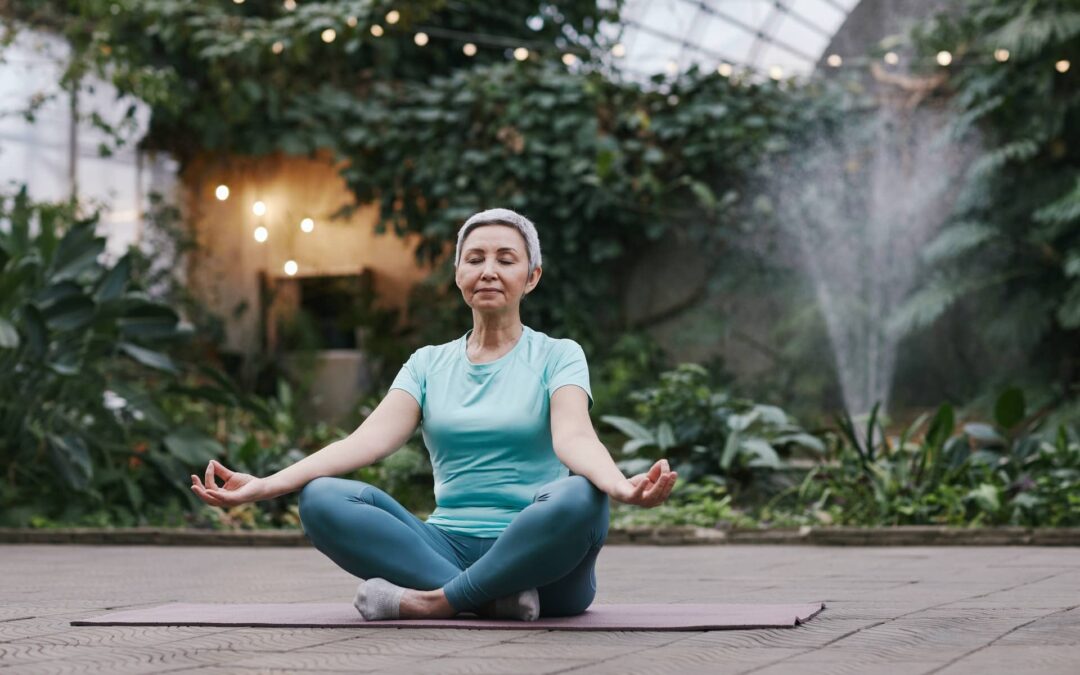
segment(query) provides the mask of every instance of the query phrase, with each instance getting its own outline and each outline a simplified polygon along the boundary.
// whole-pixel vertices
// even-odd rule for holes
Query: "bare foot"
[[[420,591],[409,589],[402,595],[399,607],[399,616],[403,619],[420,619],[424,618],[435,619],[451,618],[458,613],[448,601],[442,589],[430,591]]]

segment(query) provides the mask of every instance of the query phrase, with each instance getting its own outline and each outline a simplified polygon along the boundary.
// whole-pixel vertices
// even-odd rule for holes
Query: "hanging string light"
[[[414,37],[414,42],[419,46],[424,46],[428,44],[429,38],[427,34],[423,32],[417,32]]]
[[[288,260],[284,265],[284,271],[288,276],[293,276],[297,273],[298,269],[297,263],[293,260]]]
[[[391,10],[386,14],[385,19],[388,24],[393,25],[397,23],[400,18],[400,13],[396,10]]]
[[[1010,54],[1009,50],[1003,48],[999,48],[994,51],[994,57],[997,62],[1002,63],[1006,62],[1009,58]]]
[[[258,226],[254,231],[254,236],[255,240],[259,243],[263,243],[267,241],[268,237],[268,232],[267,228],[263,226]]]
[[[513,54],[515,59],[519,61],[526,61],[529,57],[529,50],[523,47],[519,47],[514,50]]]
[[[952,61],[952,54],[947,51],[943,50],[938,52],[936,56],[936,60],[938,64],[944,67],[950,65]]]
[[[227,185],[223,184],[217,186],[215,193],[216,198],[220,201],[224,201],[228,199],[230,191]]]
[[[891,51],[886,53],[883,57],[884,63],[891,65],[896,65],[899,61],[899,56],[894,52]]]
[[[381,37],[384,33],[384,29],[378,24],[373,24],[370,28],[371,34],[375,37]]]
[[[837,68],[842,65],[842,57],[837,54],[830,54],[827,59],[827,63],[830,67]]]
[[[321,34],[321,38],[324,43],[332,43],[336,38],[336,32],[333,28],[328,28],[323,30]]]
[[[303,232],[308,233],[312,232],[314,228],[314,222],[312,218],[305,218],[300,222],[300,227]]]
[[[1055,62],[1055,68],[1058,73],[1063,73],[1067,72],[1070,68],[1071,63],[1067,60],[1063,59]]]
[[[477,51],[477,46],[472,43],[466,43],[463,47],[463,53],[467,56],[471,57],[476,55]]]
[[[262,200],[254,202],[252,206],[252,210],[253,214],[260,217],[266,214],[267,210],[266,204]]]

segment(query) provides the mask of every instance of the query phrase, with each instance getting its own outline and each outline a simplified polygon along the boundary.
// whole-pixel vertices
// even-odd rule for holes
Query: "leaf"
[[[224,448],[216,441],[189,427],[183,427],[166,436],[162,441],[169,453],[189,466],[199,466],[206,465],[212,459],[221,458],[224,454]]]
[[[671,425],[666,422],[662,422],[658,428],[656,436],[658,447],[662,450],[666,450],[674,446],[676,443],[673,431]]]
[[[927,444],[934,448],[941,448],[952,434],[955,424],[955,415],[952,406],[946,403],[940,406],[930,424],[926,433],[926,440]]]
[[[138,362],[150,367],[172,373],[176,373],[177,369],[171,359],[165,354],[147,349],[127,342],[121,342],[118,346],[122,351],[130,356]]]
[[[605,415],[601,417],[602,421],[614,427],[626,435],[633,439],[647,441],[652,444],[656,442],[654,435],[647,429],[635,421],[626,417]]]
[[[977,441],[984,446],[1004,446],[1006,441],[994,428],[989,425],[981,423],[970,423],[964,425],[963,429],[966,434]]]
[[[741,450],[746,453],[752,456],[748,466],[775,469],[781,468],[781,461],[776,451],[769,443],[762,439],[758,438],[747,438],[741,442]]]
[[[9,349],[14,349],[18,347],[20,343],[19,335],[14,325],[6,319],[0,317],[0,348]]]
[[[42,310],[42,315],[48,328],[57,331],[73,331],[81,328],[93,321],[96,310],[96,304],[88,297],[80,295],[62,299]]]
[[[102,278],[94,294],[94,298],[100,303],[109,301],[119,297],[129,282],[131,271],[131,258],[130,253],[124,255]]]
[[[1025,401],[1022,389],[1011,387],[1002,392],[995,403],[994,414],[995,420],[999,426],[1005,429],[1010,429],[1020,422],[1025,417]]]
[[[71,227],[60,241],[50,265],[49,280],[53,282],[75,278],[84,270],[96,264],[98,256],[105,250],[106,242],[104,238],[94,236],[94,223],[90,221],[84,221]]]
[[[925,262],[933,264],[958,256],[997,236],[998,230],[982,223],[968,222],[963,222],[947,226],[942,232],[923,248],[921,254]]]
[[[738,431],[731,431],[726,440],[725,445],[720,460],[720,466],[727,473],[739,449],[740,443],[740,436]]]
[[[82,438],[74,434],[59,435],[47,433],[45,437],[51,463],[69,487],[81,492],[87,489],[93,476],[93,468],[89,450]]]

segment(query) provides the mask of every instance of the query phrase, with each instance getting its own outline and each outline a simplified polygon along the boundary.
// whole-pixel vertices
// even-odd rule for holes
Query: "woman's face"
[[[463,242],[461,256],[456,269],[455,282],[461,291],[466,304],[475,310],[494,312],[518,307],[522,297],[537,285],[542,269],[536,268],[530,276],[526,243],[522,234],[515,227],[498,224],[480,225],[470,231]]]

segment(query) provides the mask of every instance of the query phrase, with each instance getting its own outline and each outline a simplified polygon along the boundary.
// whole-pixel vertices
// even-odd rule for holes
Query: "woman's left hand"
[[[647,472],[638,474],[617,485],[611,497],[617,501],[649,508],[659,505],[667,499],[677,479],[677,472],[671,471],[667,459],[660,459]]]

